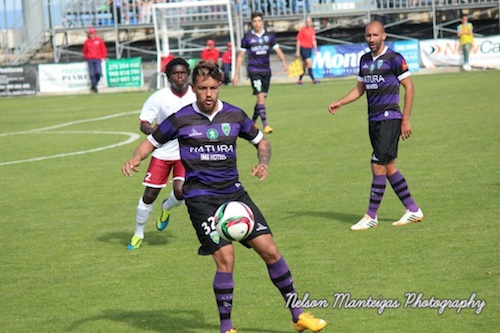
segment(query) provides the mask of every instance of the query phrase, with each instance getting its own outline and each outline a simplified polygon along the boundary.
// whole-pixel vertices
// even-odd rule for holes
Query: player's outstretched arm
[[[363,95],[365,91],[365,87],[363,82],[358,81],[357,85],[346,95],[340,99],[331,103],[328,107],[329,112],[332,114],[336,114],[336,113],[340,107],[344,105],[352,102],[358,99]]]
[[[148,157],[154,149],[154,147],[147,139],[142,142],[139,145],[135,150],[133,155],[131,159],[130,159],[123,165],[122,169],[122,173],[126,176],[130,176],[132,175],[131,171],[139,172],[138,167],[140,165],[141,161]]]

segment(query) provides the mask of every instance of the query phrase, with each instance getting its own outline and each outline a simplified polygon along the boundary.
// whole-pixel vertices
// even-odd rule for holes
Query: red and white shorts
[[[181,161],[182,160],[173,160],[167,161],[159,159],[152,157],[147,171],[143,181],[143,185],[148,187],[157,188],[161,188],[166,187],[171,170],[173,179],[174,180],[185,180],[185,169]]]

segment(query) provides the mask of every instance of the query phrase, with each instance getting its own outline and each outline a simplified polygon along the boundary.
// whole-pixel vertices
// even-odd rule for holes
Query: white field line
[[[129,136],[126,140],[113,144],[101,147],[85,150],[67,153],[51,155],[21,160],[8,161],[0,163],[0,166],[40,161],[48,159],[59,158],[90,153],[111,149],[131,143],[137,140],[140,136],[139,134],[128,132],[106,131],[50,131],[50,130],[82,123],[106,120],[122,116],[138,113],[140,111],[134,111],[128,112],[101,117],[82,120],[65,123],[48,127],[24,131],[5,133],[0,133],[0,137],[11,135],[17,135],[30,133],[33,134],[83,134],[106,135],[120,135]]]

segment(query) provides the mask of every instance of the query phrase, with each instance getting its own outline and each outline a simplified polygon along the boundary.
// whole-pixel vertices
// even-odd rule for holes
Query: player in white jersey
[[[153,204],[162,188],[166,187],[170,173],[172,170],[173,188],[168,198],[162,202],[162,212],[155,225],[159,231],[164,230],[168,225],[172,208],[183,204],[182,186],[184,182],[185,171],[180,158],[178,140],[168,142],[154,151],[142,185],[146,186],[143,196],[140,199],[137,207],[135,232],[130,242],[127,246],[128,251],[140,248],[143,242],[145,225],[153,209]],[[190,71],[188,62],[181,58],[175,58],[168,63],[165,70],[170,86],[157,91],[150,96],[144,104],[139,119],[141,123],[140,130],[147,135],[151,134],[162,121],[186,105],[194,102],[197,98],[188,82]]]

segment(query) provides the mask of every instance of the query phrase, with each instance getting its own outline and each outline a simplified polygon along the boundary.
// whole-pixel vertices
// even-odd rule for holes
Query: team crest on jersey
[[[231,127],[229,123],[222,123],[221,126],[223,132],[227,137],[230,133]]]
[[[378,60],[377,65],[377,69],[380,69],[381,68],[383,64],[383,60]]]
[[[369,69],[370,73],[373,73],[375,66],[375,64],[373,63],[371,64],[370,65]]]
[[[213,128],[209,128],[211,129],[208,129],[206,134],[208,139],[211,141],[217,141],[219,134],[217,130]]]
[[[211,240],[216,244],[219,244],[220,242],[220,236],[218,232],[216,231],[212,231],[209,236],[210,236]]]
[[[269,36],[264,36],[264,40],[267,44],[269,41]]]

